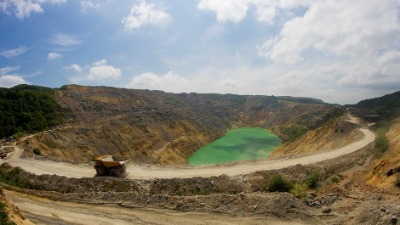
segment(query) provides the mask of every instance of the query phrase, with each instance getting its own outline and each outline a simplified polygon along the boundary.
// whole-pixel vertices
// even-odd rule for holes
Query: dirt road
[[[119,224],[123,225],[138,224],[172,224],[181,225],[192,224],[196,225],[205,224],[214,224],[218,225],[235,224],[245,224],[254,225],[269,224],[282,225],[286,224],[291,225],[302,225],[303,223],[292,221],[285,221],[263,217],[234,217],[221,214],[189,212],[182,212],[158,209],[153,209],[123,208],[112,205],[94,205],[55,201],[33,196],[5,190],[6,197],[12,202],[17,205],[20,211],[32,222],[36,224],[57,224],[61,225],[80,224],[90,225],[105,224]]]
[[[250,162],[243,162],[231,165],[220,165],[200,167],[164,167],[145,165],[135,165],[131,164],[127,166],[128,178],[137,179],[168,178],[210,177],[225,174],[231,176],[249,173],[264,170],[280,169],[298,164],[306,165],[315,163],[334,158],[354,152],[366,146],[374,141],[375,136],[373,132],[365,128],[358,128],[365,135],[362,139],[341,148],[321,152],[316,154],[295,158],[268,159]],[[49,161],[28,159],[20,159],[22,149],[15,145],[15,153],[5,160],[14,166],[18,166],[30,172],[37,174],[55,174],[68,177],[91,177],[95,175],[95,171],[91,165],[74,165]],[[350,122],[359,123],[355,117],[350,116]]]

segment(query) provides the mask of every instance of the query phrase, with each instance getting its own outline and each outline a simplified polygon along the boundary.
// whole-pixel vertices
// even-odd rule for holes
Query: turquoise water
[[[266,130],[261,128],[239,128],[230,131],[223,137],[204,147],[198,150],[189,157],[188,162],[190,166],[206,165],[211,164],[216,164],[235,161],[260,159],[268,156],[271,151],[282,143],[281,142],[280,138]]]

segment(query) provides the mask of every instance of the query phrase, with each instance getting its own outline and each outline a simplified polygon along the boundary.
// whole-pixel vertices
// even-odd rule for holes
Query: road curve
[[[298,164],[307,165],[346,155],[361,149],[373,142],[375,138],[374,133],[368,129],[364,128],[357,129],[365,135],[362,139],[340,148],[322,152],[311,155],[295,158],[269,159],[247,162],[242,162],[237,164],[227,165],[219,165],[199,167],[168,167],[135,165],[131,164],[127,166],[127,178],[136,179],[171,178],[209,177],[225,174],[229,176],[252,173],[252,172],[277,169],[293,166]],[[27,171],[37,174],[55,174],[68,177],[94,177],[95,171],[91,165],[75,165],[50,161],[29,159],[21,159],[20,156],[23,150],[14,144],[15,151],[14,155],[5,160],[14,166],[18,166]],[[350,116],[349,122],[358,123],[357,118]]]

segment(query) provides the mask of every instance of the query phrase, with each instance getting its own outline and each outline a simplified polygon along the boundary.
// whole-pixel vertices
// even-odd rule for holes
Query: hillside
[[[362,134],[356,129],[358,126],[345,120],[349,118],[345,115],[342,115],[344,116],[337,117],[317,128],[309,131],[300,137],[293,141],[287,142],[276,148],[269,156],[270,158],[286,156],[303,155],[331,149],[340,148],[349,144],[357,140],[362,138]]]
[[[371,99],[368,99],[361,101],[355,105],[351,106],[355,113],[359,116],[367,120],[375,121],[384,119],[386,120],[395,118],[400,115],[399,108],[400,110],[400,91],[380,97]]]
[[[400,91],[377,98],[364,100],[355,105],[354,108],[355,112],[363,116],[368,120],[371,120],[376,123],[374,126],[378,133],[382,133],[386,138],[387,146],[376,158],[369,166],[367,169],[368,173],[364,174],[364,178],[366,179],[368,184],[389,191],[398,191],[394,184],[396,181],[400,186]],[[371,118],[370,115],[374,115],[376,116]]]
[[[10,89],[4,88],[0,88],[0,137],[8,137],[12,135],[21,135],[25,133],[31,133],[47,129],[61,123],[61,117],[62,117],[60,108],[53,97],[54,91],[53,89],[43,87],[27,85],[20,85]]]
[[[334,107],[330,105],[311,99],[268,96],[251,96],[211,94],[200,94],[192,93],[174,94],[158,91],[122,89],[105,87],[88,87],[68,85],[55,92],[55,99],[66,114],[66,124],[50,131],[41,133],[23,144],[26,156],[33,156],[33,149],[40,149],[42,156],[55,159],[68,160],[78,163],[87,162],[97,155],[107,153],[127,156],[137,163],[166,164],[186,164],[186,160],[194,151],[220,137],[225,134],[227,130],[237,127],[254,126],[269,129],[284,140],[288,140],[318,126],[323,122],[324,115],[328,114]]]

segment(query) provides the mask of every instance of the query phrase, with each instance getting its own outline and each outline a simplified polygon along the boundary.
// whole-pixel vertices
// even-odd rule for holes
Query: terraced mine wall
[[[260,127],[268,130],[277,135],[283,140],[288,140],[318,126],[326,121],[326,116],[337,107],[326,104],[318,100],[287,97],[208,94],[198,94],[192,93],[174,94],[158,91],[121,89],[102,87],[87,87],[71,85],[66,86],[55,92],[57,102],[65,113],[65,119],[66,123],[48,131],[40,133],[20,144],[25,150],[24,157],[34,157],[33,149],[39,149],[42,157],[49,159],[68,160],[77,163],[83,163],[90,162],[96,155],[109,154],[126,156],[136,163],[143,163],[167,165],[187,164],[187,158],[198,149],[212,142],[225,134],[228,130],[239,127]]]

